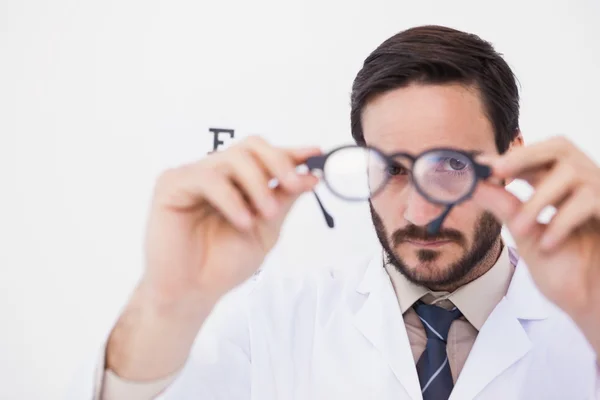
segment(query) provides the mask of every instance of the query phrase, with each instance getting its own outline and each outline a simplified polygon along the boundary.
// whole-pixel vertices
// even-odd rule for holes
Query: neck
[[[438,286],[434,285],[429,285],[428,288],[433,291],[453,292],[459,288],[475,280],[483,275],[491,269],[496,263],[503,249],[503,243],[500,237],[490,249],[484,258],[462,279],[460,281],[454,282],[450,285],[442,285]]]

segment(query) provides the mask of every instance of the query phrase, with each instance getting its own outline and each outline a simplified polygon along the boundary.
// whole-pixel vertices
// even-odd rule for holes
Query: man
[[[598,166],[563,137],[524,147],[519,125],[519,96],[512,71],[490,44],[473,35],[443,27],[428,26],[409,29],[388,39],[367,58],[352,87],[351,133],[358,144],[373,146],[389,154],[401,150],[415,155],[437,146],[479,152],[478,162],[492,167],[492,178],[478,184],[472,198],[454,207],[437,235],[424,228],[443,211],[430,202],[411,184],[386,188],[369,202],[382,251],[369,263],[339,275],[324,273],[298,280],[275,281],[269,274],[250,280],[237,291],[234,303],[205,326],[205,321],[220,298],[253,275],[277,240],[280,227],[295,200],[318,182],[316,177],[295,172],[295,167],[320,150],[275,148],[256,136],[196,163],[166,172],[158,181],[147,228],[146,271],[96,363],[96,377],[79,396],[106,399],[149,399],[159,395],[171,399],[450,399],[600,399],[600,202],[600,174]],[[516,178],[527,179],[537,190],[524,204],[501,186]],[[520,254],[504,245],[499,232],[504,222],[515,239]],[[551,204],[558,210],[548,225],[536,222],[540,211]],[[272,191],[267,183],[276,177],[281,185]]]

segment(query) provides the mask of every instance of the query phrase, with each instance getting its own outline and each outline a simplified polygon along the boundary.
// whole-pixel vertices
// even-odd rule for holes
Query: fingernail
[[[310,172],[307,166],[305,165],[300,165],[295,168],[295,171],[298,176],[304,176],[308,174]]]

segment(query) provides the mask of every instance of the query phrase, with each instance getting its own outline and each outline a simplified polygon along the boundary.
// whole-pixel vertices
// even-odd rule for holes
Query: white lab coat
[[[302,279],[278,279],[267,273],[248,283],[223,304],[202,330],[190,358],[176,380],[158,399],[204,400],[209,399],[261,400],[290,399],[376,399],[381,400],[422,399],[415,365],[403,320],[394,291],[379,254],[370,262],[350,273],[318,273]],[[557,399],[561,400],[600,399],[600,375],[592,348],[570,318],[545,299],[535,287],[524,263],[519,262],[507,293],[488,318],[479,334],[451,395],[454,400],[487,399]],[[93,361],[75,393],[76,399],[92,399],[94,391],[94,365]]]

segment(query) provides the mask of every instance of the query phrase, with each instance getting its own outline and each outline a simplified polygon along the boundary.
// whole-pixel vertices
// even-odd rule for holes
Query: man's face
[[[441,214],[445,208],[429,202],[417,192],[411,183],[404,185],[389,185],[371,200],[371,211],[377,234],[391,262],[411,281],[432,288],[451,287],[467,279],[473,267],[480,262],[499,239],[501,225],[489,214],[468,201],[454,207],[444,222],[439,234],[433,236],[426,234],[426,225]],[[484,113],[483,105],[476,89],[457,84],[437,85],[421,85],[415,84],[385,93],[371,100],[363,110],[362,123],[366,143],[387,153],[404,152],[416,155],[433,147],[447,147],[497,155],[492,125]]]

